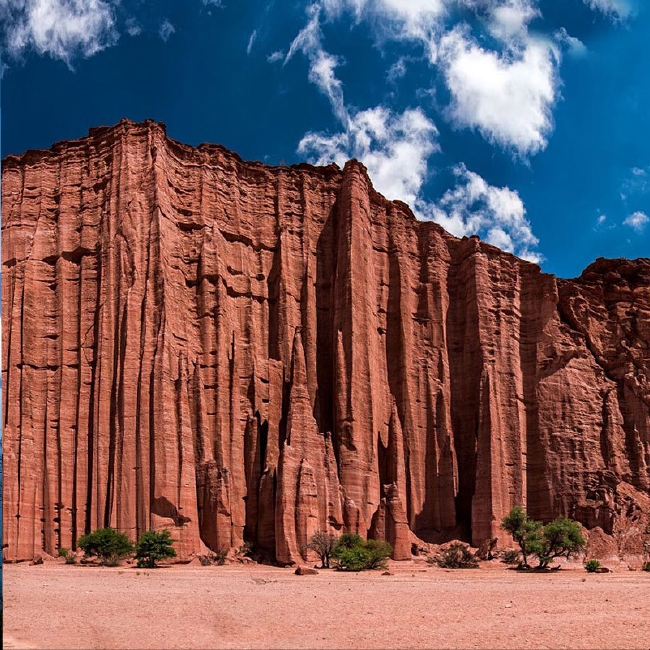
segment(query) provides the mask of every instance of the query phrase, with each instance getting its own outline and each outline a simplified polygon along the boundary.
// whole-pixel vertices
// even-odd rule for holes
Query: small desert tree
[[[176,553],[172,545],[173,544],[169,530],[165,530],[158,532],[150,530],[141,534],[136,547],[136,554],[137,566],[140,568],[155,568],[157,561],[168,558],[176,557]]]
[[[523,507],[515,506],[507,516],[502,519],[501,525],[501,529],[507,532],[512,536],[514,541],[518,544],[522,555],[522,566],[529,568],[528,557],[531,555],[536,555],[541,549],[541,537],[542,523],[529,518]]]
[[[580,524],[563,516],[560,516],[543,527],[542,532],[540,549],[537,553],[539,560],[539,568],[544,569],[551,563],[553,559],[560,557],[565,557],[569,559],[571,555],[578,552],[583,549],[586,543],[582,535]]]
[[[336,546],[338,539],[334,534],[323,531],[319,531],[314,534],[306,548],[315,552],[320,557],[322,568],[330,568],[330,561],[333,551]]]
[[[131,554],[134,549],[133,545],[126,535],[118,532],[114,529],[110,527],[96,530],[91,533],[82,536],[77,543],[78,547],[83,550],[87,557],[97,556],[102,564],[106,566],[117,566],[121,559]]]
[[[537,556],[539,563],[537,568],[544,569],[557,557],[568,557],[584,548],[585,542],[581,532],[581,527],[579,523],[562,516],[545,525],[540,522],[530,519],[525,511],[521,506],[517,506],[502,520],[501,528],[511,534],[514,540],[520,547],[523,559],[522,566],[528,568],[528,557],[532,555]]]

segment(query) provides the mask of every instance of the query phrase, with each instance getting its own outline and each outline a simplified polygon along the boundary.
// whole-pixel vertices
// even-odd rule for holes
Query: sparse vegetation
[[[156,561],[176,557],[176,553],[173,547],[173,543],[171,539],[171,535],[169,530],[165,530],[158,532],[152,530],[142,533],[136,547],[136,558],[138,568],[156,568]]]
[[[338,537],[333,534],[326,531],[320,531],[314,534],[306,548],[308,550],[314,550],[320,559],[322,568],[330,568],[330,561],[338,540]]]
[[[392,549],[388,542],[377,540],[364,541],[358,534],[346,533],[339,538],[335,547],[332,552],[332,557],[336,562],[336,569],[350,571],[385,568]]]
[[[65,559],[65,564],[72,565],[77,563],[77,558],[75,553],[64,547],[60,547],[57,549],[58,557]]]
[[[650,572],[650,561],[647,561],[643,563],[642,567],[642,571],[649,572]]]
[[[538,521],[530,519],[524,509],[520,506],[516,506],[502,521],[501,528],[511,534],[515,542],[519,545],[522,557],[521,568],[530,568],[528,562],[529,556],[535,556],[539,559],[537,569],[546,569],[555,558],[562,557],[568,558],[582,549],[586,544],[581,532],[581,527],[579,523],[562,516],[545,525]]]
[[[600,568],[601,564],[597,559],[591,559],[586,562],[584,566],[586,571],[592,573],[594,573]]]
[[[236,555],[240,557],[251,557],[251,559],[254,554],[254,549],[253,545],[249,542],[245,541],[240,547],[237,552]]]
[[[132,543],[125,534],[118,532],[114,529],[110,527],[96,530],[91,533],[82,536],[77,543],[78,547],[83,550],[86,557],[92,557],[96,556],[104,566],[118,566],[121,560],[125,557],[133,553],[134,547]]]
[[[224,549],[217,552],[210,552],[209,554],[199,555],[197,556],[201,565],[204,566],[208,566],[215,565],[220,566],[224,565],[227,557],[228,551]]]
[[[522,560],[521,553],[517,550],[512,549],[504,551],[502,558],[502,562],[508,565],[513,566],[517,566],[521,564]]]
[[[436,564],[442,568],[456,569],[479,568],[478,559],[471,551],[468,546],[460,542],[453,542],[443,549],[438,554],[431,558],[432,563]]]

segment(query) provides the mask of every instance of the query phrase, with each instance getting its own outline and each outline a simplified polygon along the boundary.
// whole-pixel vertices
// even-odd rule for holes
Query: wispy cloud
[[[623,222],[623,224],[631,228],[639,234],[643,232],[650,221],[650,217],[648,217],[645,213],[641,211],[637,211],[632,214],[626,218]]]
[[[616,228],[617,224],[613,222],[604,214],[600,214],[597,218],[593,230],[596,232],[603,232],[611,230]]]
[[[650,192],[650,167],[646,168],[634,167],[629,170],[628,176],[623,181],[620,194],[623,201],[625,201],[631,196],[639,194],[645,194]]]
[[[346,123],[348,119],[347,111],[343,96],[342,84],[335,74],[335,69],[342,62],[339,58],[327,52],[322,45],[322,36],[320,24],[320,16],[321,8],[317,5],[313,5],[308,9],[309,19],[307,24],[294,39],[285,60],[286,65],[297,52],[301,51],[308,59],[310,63],[309,80],[317,86],[322,93],[326,95],[330,102],[334,113],[341,122]]]
[[[615,19],[624,19],[630,16],[633,12],[633,6],[629,0],[583,0],[583,2],[595,10],[598,10],[607,15]]]
[[[579,39],[571,35],[567,32],[566,28],[562,27],[554,33],[554,37],[559,44],[561,44],[571,57],[578,58],[586,56],[588,52],[586,45]]]
[[[169,20],[165,19],[160,26],[159,31],[159,35],[162,40],[166,42],[175,31],[175,28]]]
[[[138,35],[141,33],[142,29],[140,25],[135,18],[129,17],[126,21],[126,30],[129,35],[133,37]]]
[[[479,175],[469,170],[462,164],[453,169],[458,183],[455,187],[447,191],[437,203],[427,204],[419,202],[417,206],[422,215],[439,223],[453,234],[460,237],[477,234],[491,244],[531,262],[538,263],[544,258],[536,249],[539,242],[532,232],[531,224],[526,218],[526,210],[518,193],[506,187],[496,187],[489,184]]]
[[[246,51],[248,56],[249,55],[250,55],[254,44],[257,38],[258,33],[257,30],[253,30],[253,31],[250,35],[248,42]]]
[[[267,61],[270,63],[275,63],[281,61],[285,58],[285,54],[282,50],[278,50],[273,52],[267,56]]]
[[[29,50],[64,61],[70,68],[75,57],[89,57],[116,43],[119,37],[116,27],[116,19],[112,4],[103,0],[1,0],[0,5],[0,19],[2,38],[2,50],[12,58],[17,59]]]

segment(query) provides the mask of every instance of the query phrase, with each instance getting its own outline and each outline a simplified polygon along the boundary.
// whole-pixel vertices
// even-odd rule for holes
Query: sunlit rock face
[[[650,537],[650,260],[598,260],[576,280],[558,280],[535,266],[473,238],[458,240],[433,223],[418,222],[404,203],[384,200],[372,187],[363,165],[272,167],[246,162],[218,145],[185,146],[167,138],[163,124],[122,122],[115,127],[92,129],[88,137],[5,159],[2,168],[4,512],[4,558],[16,561],[74,546],[82,533],[110,524],[135,538],[146,529],[171,528],[179,555],[238,547],[246,541],[279,563],[299,562],[314,531],[347,531],[391,541],[396,559],[408,559],[414,535],[431,543],[458,537],[476,544],[501,535],[498,522],[515,505],[524,505],[533,517],[546,520],[563,513],[612,537],[621,553],[639,554]]]

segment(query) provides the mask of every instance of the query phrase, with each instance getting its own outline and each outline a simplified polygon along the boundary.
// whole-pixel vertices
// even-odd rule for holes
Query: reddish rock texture
[[[417,222],[405,204],[387,201],[373,189],[362,165],[270,167],[246,162],[217,145],[185,146],[167,138],[162,124],[123,122],[114,127],[93,129],[87,138],[4,159],[2,173],[4,493],[4,557],[14,561],[75,544],[83,532],[110,524],[134,537],[148,528],[172,528],[179,554],[238,547],[246,540],[281,563],[299,563],[311,533],[324,529],[388,538],[398,559],[409,557],[411,533],[433,543],[459,536],[475,544],[500,535],[499,520],[514,505],[523,504],[536,519],[566,514],[617,539],[621,549],[635,554],[647,541],[650,444],[650,260],[595,262],[578,280],[562,281],[475,238],[458,240],[433,223]]]

